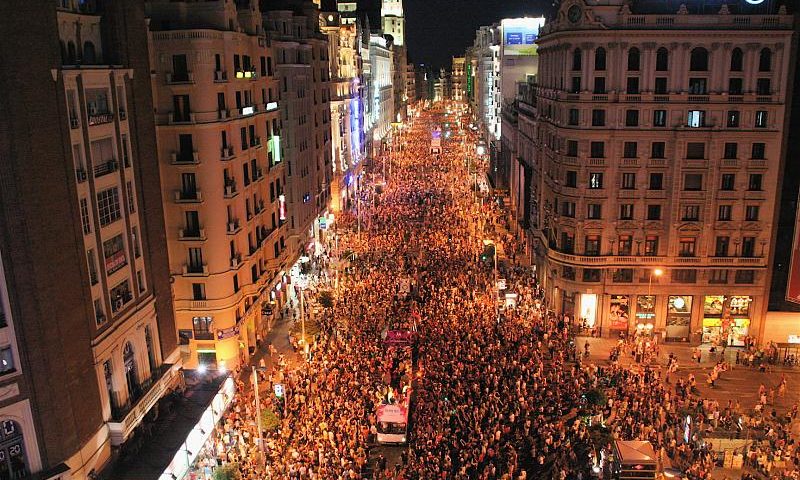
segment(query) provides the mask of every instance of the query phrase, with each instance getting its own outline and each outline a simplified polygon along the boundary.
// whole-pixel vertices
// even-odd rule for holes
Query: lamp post
[[[265,465],[265,457],[263,436],[261,408],[259,387],[258,386],[258,374],[259,368],[253,366],[253,381],[255,397],[255,410],[256,424],[258,432],[258,438],[261,466]]]
[[[652,284],[652,278],[654,274],[657,278],[658,277],[662,276],[664,273],[662,269],[657,268],[650,271],[648,286],[648,296],[651,296]]]

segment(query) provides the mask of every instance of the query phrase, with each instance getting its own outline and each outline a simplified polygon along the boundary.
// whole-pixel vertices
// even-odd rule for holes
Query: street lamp
[[[651,296],[652,283],[652,279],[654,275],[657,277],[659,277],[663,275],[663,270],[659,268],[657,268],[650,271],[648,287],[648,296]]]

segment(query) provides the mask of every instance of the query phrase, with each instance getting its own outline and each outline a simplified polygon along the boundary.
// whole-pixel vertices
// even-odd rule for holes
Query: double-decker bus
[[[385,332],[383,344],[385,350],[383,366],[383,382],[380,393],[381,399],[377,407],[377,443],[382,444],[406,444],[408,440],[408,421],[412,395],[413,391],[412,384],[414,376],[414,342],[416,335],[414,326],[408,329],[401,329],[389,330]]]

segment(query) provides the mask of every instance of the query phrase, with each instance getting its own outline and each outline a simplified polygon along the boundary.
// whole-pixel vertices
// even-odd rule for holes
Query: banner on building
[[[625,295],[611,295],[610,309],[609,312],[610,328],[616,330],[627,330],[629,322],[629,313],[630,309],[629,304],[629,297]]]

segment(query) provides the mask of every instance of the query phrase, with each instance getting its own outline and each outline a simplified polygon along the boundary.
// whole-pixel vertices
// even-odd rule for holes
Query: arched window
[[[627,69],[630,71],[639,71],[640,67],[640,51],[636,47],[629,49],[628,54]]]
[[[739,48],[734,48],[731,54],[730,71],[741,72],[743,69],[743,51]]]
[[[656,55],[656,71],[668,71],[669,59],[669,53],[667,49],[662,47],[657,50]]]
[[[580,71],[582,68],[582,53],[580,49],[575,49],[573,53],[572,62],[572,70]]]
[[[155,348],[153,341],[151,330],[148,325],[145,329],[145,338],[148,356],[149,365],[151,374],[152,375],[154,374],[157,368],[157,364]]]
[[[137,371],[135,357],[135,353],[131,343],[127,342],[125,345],[123,353],[123,357],[125,368],[125,373],[128,390],[129,401],[133,402],[133,399],[138,399],[139,394],[141,393],[137,376]]]
[[[767,72],[771,71],[771,62],[772,56],[770,48],[765,48],[760,51],[759,62],[759,72]]]
[[[67,54],[68,64],[75,64],[76,60],[76,48],[74,42],[70,41],[69,41],[67,45]]]
[[[83,51],[82,64],[95,64],[97,59],[96,58],[96,54],[95,47],[92,42],[86,41],[83,46]]]
[[[602,47],[600,47],[595,50],[595,54],[594,69],[597,70],[602,71],[606,70],[606,50]]]
[[[708,51],[704,48],[698,47],[691,50],[690,65],[690,71],[708,71],[709,64],[708,57]]]
[[[20,479],[28,477],[30,472],[28,467],[25,449],[23,434],[20,424],[12,420],[7,419],[0,422],[0,471],[4,474],[3,478]]]

